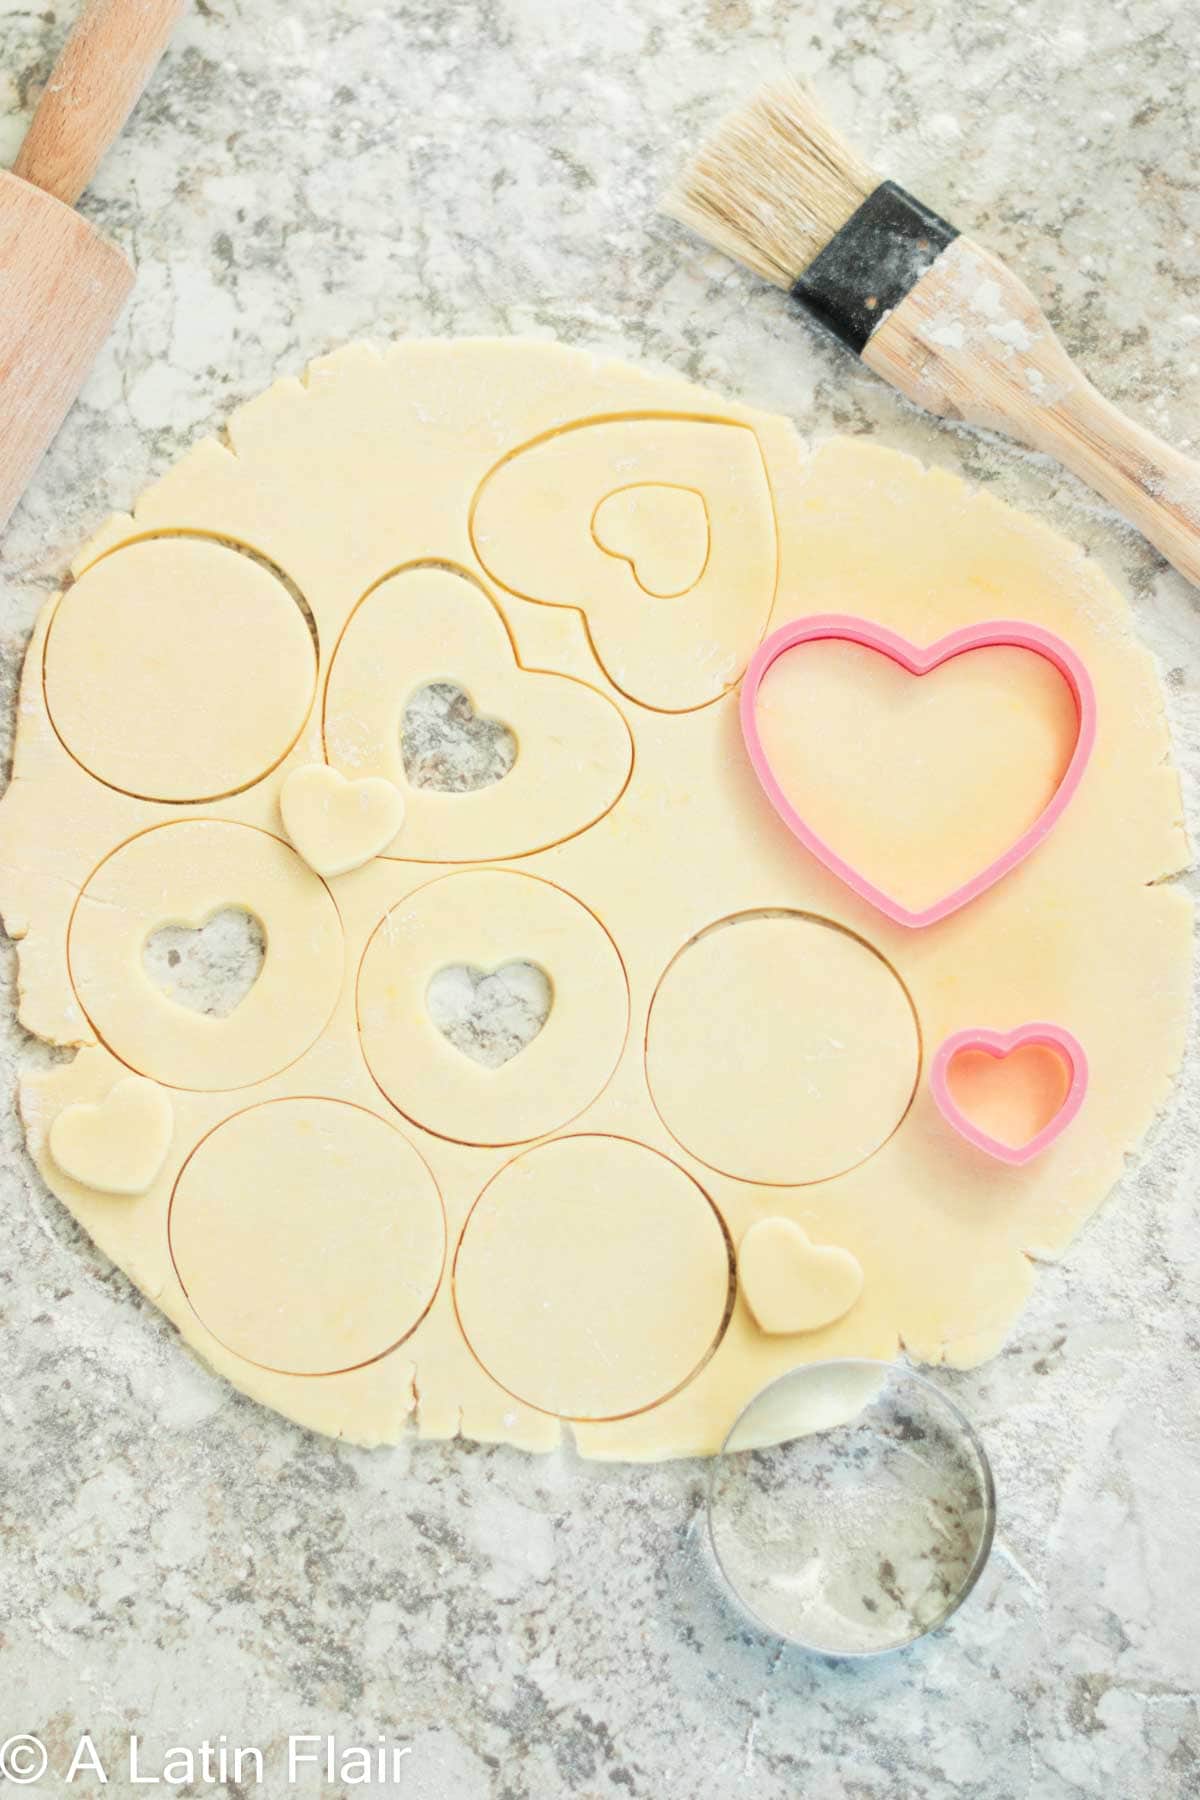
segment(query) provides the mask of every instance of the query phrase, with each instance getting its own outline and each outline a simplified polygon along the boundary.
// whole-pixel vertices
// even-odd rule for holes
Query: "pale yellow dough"
[[[445,1258],[445,1222],[438,1190],[427,1166],[399,1131],[363,1108],[327,1099],[295,1098],[252,1107],[232,1117],[203,1139],[182,1169],[172,1197],[168,1230],[176,1272],[199,1319],[224,1345],[245,1359],[285,1373],[324,1375],[354,1368],[384,1355],[410,1334],[434,1298]]]
[[[653,483],[635,483],[609,494],[597,504],[592,520],[592,534],[601,549],[626,561],[643,592],[655,597],[677,597],[697,585],[706,568],[711,546],[707,510],[703,495],[694,489]]]
[[[476,580],[462,572],[433,567],[412,567],[373,588],[356,607],[339,642],[327,684],[324,713],[325,751],[334,766],[348,776],[383,776],[408,794],[404,837],[383,853],[418,861],[469,861],[514,856],[558,842],[588,827],[617,801],[628,780],[634,752],[629,730],[615,706],[588,685],[518,666],[501,613]],[[402,756],[402,714],[413,691],[447,678],[465,691],[477,714],[501,717],[518,736],[517,765],[500,781],[462,794],[406,785]]]
[[[857,1258],[841,1247],[814,1245],[800,1226],[788,1218],[777,1217],[757,1220],[749,1229],[738,1248],[737,1274],[743,1297],[762,1331],[781,1336],[818,1330],[839,1320],[855,1305],[863,1289],[863,1273]]]
[[[96,1102],[80,1101],[63,1108],[52,1120],[48,1141],[50,1154],[59,1171],[98,1193],[135,1196],[147,1192],[161,1170],[169,1150],[173,1126],[173,1112],[169,1095],[155,1083],[131,1074],[117,1080],[102,1100]]]
[[[382,853],[394,839],[403,821],[404,803],[398,787],[381,776],[350,780],[322,763],[292,770],[284,781],[280,797],[280,813],[287,836],[309,867],[322,878],[346,874]]]
[[[507,588],[532,600],[580,607],[600,665],[621,692],[649,706],[680,712],[715,700],[737,680],[761,634],[774,596],[778,564],[771,492],[760,440],[729,418],[630,416],[585,420],[508,453],[480,487],[472,509],[472,542],[485,570]],[[701,497],[706,515],[704,534],[692,508],[686,508],[681,541],[678,500],[667,508],[620,506],[613,539],[613,500],[646,486],[688,490]],[[645,599],[667,593],[687,605],[647,606]]]
[[[547,881],[512,872],[464,871],[426,885],[385,916],[371,937],[358,975],[357,1008],[363,1055],[382,1092],[413,1121],[442,1136],[480,1144],[507,1144],[534,1138],[566,1124],[600,1092],[617,1064],[629,1024],[629,996],[619,954],[604,928],[580,902]],[[431,1019],[425,999],[432,979],[441,969],[461,963],[491,971],[522,958],[537,964],[551,981],[552,1007],[544,1027],[519,1055],[497,1068],[484,1067],[452,1045]]]
[[[720,922],[686,947],[669,967],[651,1003],[646,1040],[646,1068],[650,1090],[661,1117],[678,1142],[712,1168],[741,1179],[785,1185],[818,1182],[851,1170],[877,1151],[902,1121],[913,1097],[920,1064],[920,1036],[911,1001],[897,975],[876,952],[844,930],[798,913],[746,914]]]
[[[553,1414],[578,1420],[620,1418],[658,1403],[692,1377],[717,1342],[731,1297],[730,1254],[721,1222],[701,1186],[666,1158],[617,1137],[564,1137],[523,1154],[499,1173],[482,1193],[463,1232],[454,1272],[455,1303],[464,1334],[482,1366],[514,1396]]]
[[[129,1067],[173,1087],[225,1090],[247,1087],[281,1071],[307,1051],[330,1018],[342,983],[344,952],[338,909],[329,891],[287,844],[247,826],[203,819],[182,819],[138,835],[123,844],[87,879],[72,916],[67,943],[69,973],[76,997],[101,1041]],[[197,928],[228,905],[241,908],[262,922],[268,948],[261,975],[233,1013],[219,1021],[177,1003],[155,989],[141,964],[145,941],[165,923]]]
[[[316,676],[314,646],[304,617],[278,575],[227,547],[201,538],[173,537],[129,545],[118,562],[100,559],[72,586],[55,612],[44,658],[45,705],[67,750],[97,778],[127,792],[159,800],[200,801],[237,791],[267,774],[290,749],[310,713]]]
[[[1000,1346],[1034,1278],[1030,1254],[1057,1255],[1104,1196],[1165,1097],[1185,1038],[1190,906],[1168,881],[1188,857],[1157,679],[1122,596],[1072,544],[947,475],[860,440],[806,448],[785,422],[685,384],[542,343],[458,342],[343,350],[247,405],[80,552],[73,585],[44,609],[27,656],[13,782],[0,807],[0,906],[19,947],[22,1022],[76,1058],[26,1076],[20,1098],[31,1151],[49,1186],[209,1363],[247,1393],[310,1427],[365,1443],[462,1434],[544,1450],[570,1429],[585,1456],[634,1459],[714,1451],[752,1392],[798,1361],[838,1354],[976,1363]],[[1096,684],[1100,734],[1082,786],[1046,844],[977,902],[921,933],[879,916],[803,851],[768,807],[740,747],[737,683],[766,630],[812,612],[860,612],[920,644],[988,618],[1031,619],[1073,645]],[[1054,673],[1008,651],[918,682],[835,646],[782,662],[763,689],[763,735],[808,806],[903,898],[945,883],[1026,819],[1055,777],[1070,728]],[[1020,1169],[981,1154],[952,1131],[928,1094],[929,1057],[951,1031],[1056,1020],[1082,1040],[1092,1069],[1088,1102],[1058,1144]],[[397,789],[406,815],[380,856],[323,880],[286,839],[280,796],[292,772],[320,764]],[[147,937],[236,905],[255,915],[267,938],[262,974],[227,1018],[201,1015],[160,995],[142,967]],[[402,736],[408,699],[431,682],[452,682],[516,737],[516,766],[489,787],[448,795],[406,780]],[[429,986],[444,968],[490,972],[516,962],[541,969],[552,995],[544,1026],[496,1069],[458,1050],[429,1019]],[[125,1192],[151,1168],[154,1131],[105,1132],[106,1102],[133,1072],[168,1100],[173,1129],[145,1193]],[[92,1159],[71,1154],[76,1105],[100,1106]],[[755,1243],[765,1257],[780,1292],[754,1286]]]

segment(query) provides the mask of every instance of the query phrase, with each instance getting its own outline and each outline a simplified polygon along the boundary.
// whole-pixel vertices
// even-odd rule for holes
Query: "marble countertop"
[[[288,1788],[279,1756],[289,1732],[411,1745],[398,1786],[345,1789],[426,1800],[787,1797],[1185,1800],[1200,1794],[1200,1452],[1196,1060],[1120,1188],[1061,1264],[1047,1267],[1002,1356],[970,1375],[938,1375],[984,1429],[1001,1491],[998,1548],[979,1588],[945,1632],[903,1656],[855,1666],[812,1659],[759,1637],[728,1609],[706,1577],[699,1466],[604,1467],[457,1444],[364,1452],[308,1436],[244,1400],[183,1352],[166,1322],[81,1236],[27,1163],[10,1099],[17,1061],[44,1055],[13,1027],[15,959],[5,944],[0,1012],[0,1419],[0,1730],[44,1737],[55,1769],[84,1729],[109,1756],[140,1731],[147,1754],[216,1737],[266,1749],[268,1782],[222,1792],[343,1792],[341,1784]],[[887,170],[1018,263],[1111,396],[1179,445],[1200,440],[1200,95],[1195,78],[1196,0],[973,0],[958,8],[927,0],[615,0],[601,9],[574,0],[196,1],[160,74],[83,206],[139,263],[136,294],[6,537],[0,603],[0,721],[10,727],[17,671],[35,611],[81,539],[246,397],[345,339],[431,333],[536,333],[647,361],[794,417],[803,433],[868,432],[982,483],[1081,540],[1135,596],[1144,637],[1160,659],[1192,818],[1200,769],[1200,631],[1196,595],[1102,504],[1046,460],[934,423],[791,318],[786,303],[655,217],[654,200],[679,154],[730,103],[784,63],[812,77],[835,119]],[[65,31],[65,15],[1,0],[0,156],[10,156]]]

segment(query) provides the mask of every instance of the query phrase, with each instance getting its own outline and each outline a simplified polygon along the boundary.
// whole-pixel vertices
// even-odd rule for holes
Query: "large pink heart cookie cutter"
[[[1037,1021],[1004,1033],[980,1028],[963,1029],[946,1039],[937,1051],[930,1070],[930,1086],[935,1101],[943,1116],[966,1141],[988,1154],[1012,1166],[1021,1166],[1036,1157],[1061,1135],[1079,1112],[1087,1091],[1089,1075],[1086,1054],[1076,1037],[1061,1026]],[[995,1138],[973,1122],[959,1107],[949,1088],[949,1070],[954,1058],[962,1052],[979,1051],[1001,1060],[1024,1046],[1046,1048],[1061,1056],[1069,1073],[1068,1089],[1061,1105],[1045,1126],[1023,1145],[1015,1146]]]
[[[796,619],[772,633],[757,650],[747,669],[741,693],[740,714],[743,736],[755,773],[773,807],[803,845],[850,888],[896,923],[915,928],[935,924],[976,898],[1024,860],[1050,833],[1078,788],[1095,743],[1096,707],[1093,685],[1084,664],[1068,644],[1040,626],[1018,621],[990,621],[959,629],[922,648],[881,625],[854,615],[820,614]],[[916,910],[905,907],[850,864],[810,827],[782,788],[771,767],[757,724],[757,697],[764,676],[777,659],[797,646],[828,638],[858,644],[886,656],[915,676],[922,676],[961,655],[984,648],[1013,647],[1038,655],[1059,671],[1073,696],[1077,717],[1077,733],[1072,753],[1053,795],[1031,825],[1003,853],[968,880],[929,906]]]

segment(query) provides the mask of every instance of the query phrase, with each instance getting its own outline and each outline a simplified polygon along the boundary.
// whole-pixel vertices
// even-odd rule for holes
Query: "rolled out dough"
[[[244,1391],[310,1427],[365,1443],[457,1433],[545,1449],[571,1429],[585,1455],[626,1459],[714,1451],[752,1392],[798,1361],[843,1354],[977,1363],[1000,1345],[1034,1278],[1030,1254],[1056,1255],[1103,1197],[1167,1093],[1183,1044],[1191,947],[1187,898],[1165,881],[1188,856],[1158,685],[1123,598],[1075,546],[943,473],[862,441],[804,447],[786,423],[689,385],[542,343],[478,341],[347,348],[251,402],[91,541],[39,621],[27,658],[13,781],[0,806],[0,907],[20,950],[22,1022],[75,1058],[25,1076],[20,1097],[30,1148],[49,1186],[208,1362]],[[741,751],[736,711],[739,676],[767,630],[814,612],[861,613],[920,643],[988,618],[1032,619],[1075,647],[1096,685],[1100,736],[1081,788],[1045,845],[988,893],[941,924],[915,933],[877,914],[804,852],[768,806]],[[1063,728],[1054,681],[1010,656],[922,687],[834,649],[773,669],[761,728],[812,809],[842,823],[864,864],[911,893],[1019,826],[1056,770]],[[929,1057],[951,1031],[1057,1020],[1085,1045],[1092,1083],[1083,1111],[1053,1148],[1021,1169],[984,1157],[946,1126],[926,1087]],[[405,823],[379,857],[324,880],[288,845],[279,799],[288,774],[320,763],[400,790]],[[249,913],[266,938],[262,973],[226,1017],[173,1002],[145,973],[145,943],[164,926],[200,927],[224,907]],[[408,780],[404,720],[428,693],[456,694],[516,751],[487,778],[448,793]],[[429,992],[539,970],[550,1010],[488,1066],[430,1016]],[[757,1263],[763,1330],[736,1279],[736,1252]],[[104,1103],[136,1072],[168,1105]],[[810,1294],[776,1280],[781,1243]],[[132,1136],[114,1156],[110,1119]]]

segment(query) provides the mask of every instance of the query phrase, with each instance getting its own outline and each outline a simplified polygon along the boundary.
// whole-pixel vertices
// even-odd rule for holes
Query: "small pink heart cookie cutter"
[[[1052,830],[1078,788],[1094,746],[1096,731],[1095,691],[1085,666],[1069,645],[1042,627],[1019,621],[989,621],[959,629],[923,648],[867,619],[851,615],[821,614],[796,619],[772,633],[758,649],[747,668],[740,699],[741,728],[752,766],[771,805],[806,849],[861,897],[895,922],[915,929],[940,921],[982,894],[1024,860]],[[783,654],[799,645],[828,638],[858,644],[886,656],[915,676],[924,675],[960,655],[987,648],[1014,647],[1037,654],[1059,671],[1073,696],[1077,717],[1077,734],[1070,759],[1052,796],[1032,824],[996,859],[942,898],[921,909],[908,909],[851,865],[808,825],[776,779],[760,736],[757,718],[757,695],[767,671]]]
[[[966,1141],[995,1158],[1012,1166],[1021,1166],[1039,1155],[1064,1132],[1079,1112],[1086,1095],[1089,1077],[1087,1058],[1080,1042],[1064,1027],[1037,1021],[1006,1032],[970,1027],[948,1037],[939,1048],[932,1063],[929,1080],[934,1100],[946,1120]],[[1001,1060],[1022,1047],[1042,1047],[1057,1053],[1067,1065],[1069,1079],[1067,1092],[1058,1110],[1045,1126],[1023,1145],[1013,1146],[986,1133],[963,1112],[949,1090],[949,1068],[955,1057],[965,1051],[979,1051]]]

